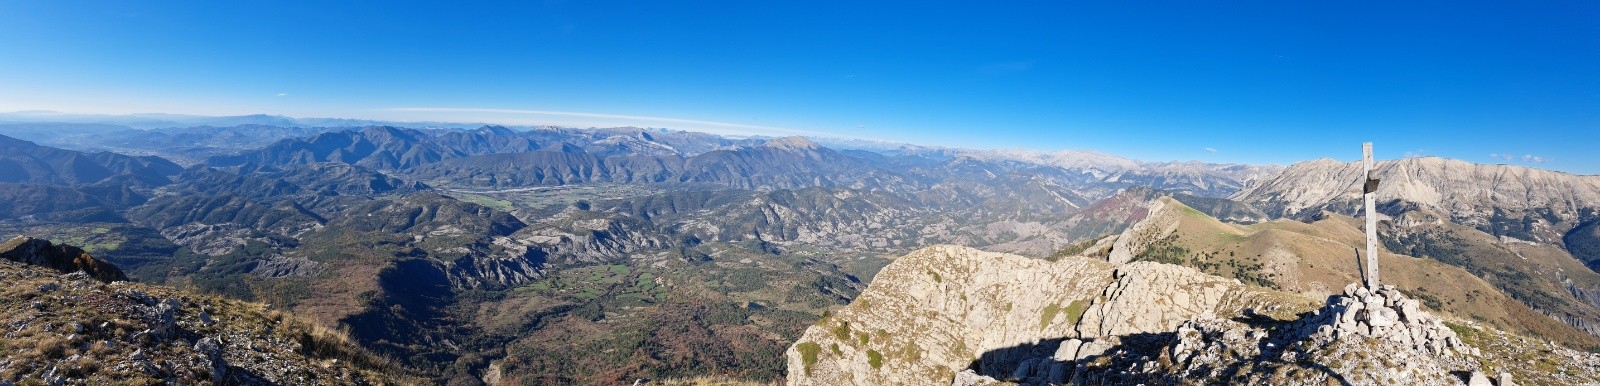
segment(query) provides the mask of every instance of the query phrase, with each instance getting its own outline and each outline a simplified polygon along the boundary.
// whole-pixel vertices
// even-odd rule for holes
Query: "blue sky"
[[[104,113],[280,114],[304,117],[482,121],[583,126],[633,125],[730,133],[831,135],[975,148],[1090,149],[1141,159],[1284,164],[1317,157],[1357,158],[1360,141],[1375,140],[1379,158],[1432,155],[1482,162],[1522,164],[1589,174],[1600,169],[1600,16],[1600,1],[1489,2],[1033,2],[604,2],[453,3],[232,1],[221,2],[0,0],[0,111],[35,109]]]

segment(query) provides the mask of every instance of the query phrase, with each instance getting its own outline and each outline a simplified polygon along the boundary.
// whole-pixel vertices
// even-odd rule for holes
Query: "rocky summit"
[[[1352,284],[1323,300],[1249,285],[1187,267],[1144,261],[1115,265],[1104,260],[1117,237],[1108,237],[1082,254],[1053,262],[953,246],[935,246],[913,252],[888,265],[854,303],[810,327],[787,352],[791,385],[950,384],[954,386],[997,385],[1206,384],[1327,384],[1360,385],[1423,384],[1580,384],[1600,382],[1600,357],[1508,333],[1470,321],[1433,314],[1421,302],[1388,285],[1372,290]]]

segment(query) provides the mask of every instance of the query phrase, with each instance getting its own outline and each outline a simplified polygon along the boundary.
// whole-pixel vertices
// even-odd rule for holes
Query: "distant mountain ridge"
[[[1442,220],[1469,226],[1495,236],[1555,245],[1564,245],[1578,257],[1594,266],[1600,258],[1595,252],[1586,233],[1600,217],[1600,176],[1587,176],[1519,166],[1477,164],[1451,159],[1426,157],[1381,161],[1376,168],[1377,175],[1382,181],[1376,194],[1381,204],[1379,211],[1403,224]],[[1361,172],[1359,164],[1320,159],[1292,165],[1276,176],[1233,194],[1233,199],[1251,204],[1275,216],[1307,219],[1324,210],[1350,215],[1357,214],[1359,197],[1356,193]]]
[[[168,177],[176,174],[183,168],[160,157],[133,157],[107,152],[89,154],[42,146],[26,141],[0,135],[0,182],[31,183],[63,185],[85,185],[97,183],[114,177],[125,176],[145,184],[160,185],[165,183]]]

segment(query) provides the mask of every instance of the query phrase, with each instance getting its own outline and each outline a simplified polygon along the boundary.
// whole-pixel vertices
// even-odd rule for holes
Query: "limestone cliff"
[[[1146,262],[1118,266],[1078,256],[1053,262],[956,246],[933,246],[908,254],[884,268],[857,301],[808,329],[787,354],[791,385],[941,384],[950,382],[957,373],[970,367],[990,372],[1009,371],[1039,351],[1056,351],[1063,340],[1077,338],[1093,342],[1108,334],[1135,334],[1168,331],[1201,314],[1235,314],[1247,308],[1281,312],[1312,309],[1311,300],[1242,285],[1236,280],[1207,275],[1189,268]],[[1086,355],[1109,348],[1089,343],[1066,355]]]

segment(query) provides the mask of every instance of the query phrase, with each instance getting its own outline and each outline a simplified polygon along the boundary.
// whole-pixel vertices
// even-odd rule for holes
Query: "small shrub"
[[[874,350],[869,349],[867,353],[869,365],[874,369],[880,369],[883,364],[883,358],[882,354]]]
[[[839,325],[832,330],[834,336],[840,340],[848,341],[850,338],[851,329],[848,322],[842,320]]]

